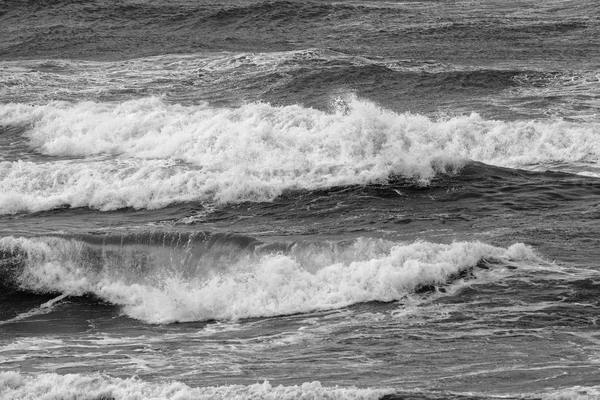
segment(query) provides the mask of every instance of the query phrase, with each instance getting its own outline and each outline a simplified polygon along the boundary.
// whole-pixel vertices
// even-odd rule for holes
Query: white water
[[[35,291],[68,293],[74,295],[90,293],[121,307],[128,316],[150,323],[164,323],[189,321],[220,320],[282,315],[340,308],[361,302],[401,300],[423,285],[443,285],[456,274],[473,267],[482,259],[493,260],[503,263],[529,261],[534,263],[541,261],[532,249],[522,244],[516,244],[506,249],[475,242],[459,242],[448,245],[423,242],[404,244],[372,239],[358,239],[343,251],[308,247],[288,253],[257,253],[239,258],[226,267],[220,266],[215,269],[210,265],[197,265],[197,275],[186,274],[175,265],[159,265],[142,269],[135,265],[136,259],[129,260],[130,264],[111,264],[112,256],[96,258],[94,264],[84,243],[56,238],[2,238],[0,244],[3,249],[22,249],[26,254],[25,268],[18,279],[22,288]]]
[[[99,374],[91,375],[73,374],[61,375],[50,373],[31,376],[12,372],[0,372],[0,396],[5,400],[93,399],[112,398],[118,399],[171,400],[196,399],[301,399],[349,399],[374,400],[393,391],[389,389],[361,389],[353,387],[324,387],[317,381],[295,386],[273,386],[267,381],[246,386],[236,385],[194,388],[179,382],[152,383],[133,378],[127,379],[113,378]]]
[[[13,371],[0,372],[0,394],[3,400],[40,400],[63,399],[112,399],[176,400],[191,399],[197,400],[206,399],[274,399],[282,400],[289,399],[326,399],[330,400],[341,399],[345,400],[358,399],[363,400],[378,399],[385,395],[394,393],[394,389],[343,387],[325,387],[319,381],[307,382],[300,385],[288,386],[279,385],[275,387],[266,381],[249,385],[232,385],[205,387],[192,387],[180,382],[148,382],[135,378],[122,379],[99,374],[71,374],[61,375],[54,373],[47,373],[35,375],[28,375]],[[577,387],[566,389],[521,395],[524,398],[541,398],[545,400],[596,400],[600,398],[600,387]],[[415,397],[419,397],[420,392],[416,390],[410,394]]]
[[[108,210],[126,207],[141,208],[160,208],[170,204],[189,201],[224,202],[269,201],[289,189],[311,189],[386,181],[390,175],[399,175],[426,184],[435,174],[457,172],[468,159],[505,167],[543,169],[545,165],[596,165],[600,160],[600,133],[597,124],[563,122],[506,122],[486,120],[477,115],[436,121],[420,115],[400,114],[380,108],[374,104],[351,97],[338,101],[335,112],[329,113],[299,106],[274,107],[267,104],[248,104],[239,108],[213,108],[205,105],[187,106],[168,104],[157,98],[148,98],[120,103],[76,103],[54,102],[41,106],[6,104],[0,106],[0,124],[26,126],[26,134],[31,148],[47,156],[59,157],[46,162],[23,161],[0,161],[0,214],[46,210],[61,206],[86,207]]]

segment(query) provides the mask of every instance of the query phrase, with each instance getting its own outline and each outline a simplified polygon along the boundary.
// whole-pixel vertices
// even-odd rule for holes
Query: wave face
[[[131,239],[124,237],[102,243],[52,237],[30,239],[18,238],[1,238],[0,243],[4,254],[13,256],[14,273],[12,278],[22,290],[38,293],[58,293],[76,296],[91,294],[103,300],[122,307],[127,316],[151,323],[160,323],[233,319],[282,315],[340,308],[359,303],[373,301],[388,302],[401,299],[410,294],[460,279],[481,262],[505,263],[539,259],[528,246],[518,244],[506,249],[475,242],[459,242],[448,245],[423,242],[404,244],[377,239],[361,239],[345,242],[305,242],[264,245],[248,238],[195,235],[167,235],[155,234]]]
[[[89,207],[105,210],[124,208],[160,208],[170,204],[191,201],[216,202],[270,201],[287,190],[316,189],[338,186],[384,182],[392,176],[400,176],[425,185],[437,174],[457,172],[469,159],[499,166],[523,167],[553,164],[596,163],[600,160],[600,137],[595,124],[564,122],[504,122],[484,119],[477,114],[440,120],[436,120],[419,115],[397,113],[381,108],[370,102],[351,97],[335,101],[333,113],[294,105],[277,107],[266,104],[250,104],[237,108],[172,105],[153,97],[119,103],[67,103],[55,102],[42,106],[10,104],[0,106],[1,123],[22,129],[29,150],[23,151],[23,141],[15,140],[8,145],[15,147],[0,164],[0,212],[4,214],[25,211],[38,211],[61,207]],[[24,161],[19,158],[33,155],[37,155],[37,161]]]

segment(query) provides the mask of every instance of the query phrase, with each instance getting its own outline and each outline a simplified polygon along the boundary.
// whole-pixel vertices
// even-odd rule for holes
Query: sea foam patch
[[[460,274],[473,268],[483,260],[492,260],[498,263],[541,261],[532,249],[520,243],[507,248],[500,248],[477,242],[460,242],[449,244],[418,242],[407,244],[364,238],[345,244],[339,250],[309,246],[281,252],[246,251],[227,265],[212,266],[201,261],[195,270],[191,259],[185,266],[176,263],[152,265],[153,250],[137,248],[135,253],[124,250],[125,255],[114,262],[116,248],[90,249],[89,245],[79,241],[56,238],[2,238],[0,246],[23,254],[23,267],[18,278],[21,289],[39,292],[65,293],[76,296],[89,293],[121,307],[125,315],[150,323],[163,323],[210,320],[223,320],[282,315],[340,308],[362,302],[399,300],[424,287],[450,284],[455,280],[461,280]],[[141,258],[145,264],[139,265]]]

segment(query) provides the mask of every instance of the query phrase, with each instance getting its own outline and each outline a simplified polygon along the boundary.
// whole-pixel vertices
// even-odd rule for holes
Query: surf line
[[[64,293],[44,303],[39,306],[18,315],[10,319],[4,321],[0,321],[0,326],[6,324],[17,322],[32,316],[44,314],[49,313],[52,309],[53,305],[69,296],[69,293]]]

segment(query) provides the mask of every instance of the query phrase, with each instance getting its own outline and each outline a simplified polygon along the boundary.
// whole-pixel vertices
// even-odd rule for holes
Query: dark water
[[[600,277],[600,6],[592,1],[224,1],[93,1],[25,1],[0,3],[0,397],[4,399],[98,399],[301,398],[470,399],[475,398],[600,399],[600,334],[598,330]]]

